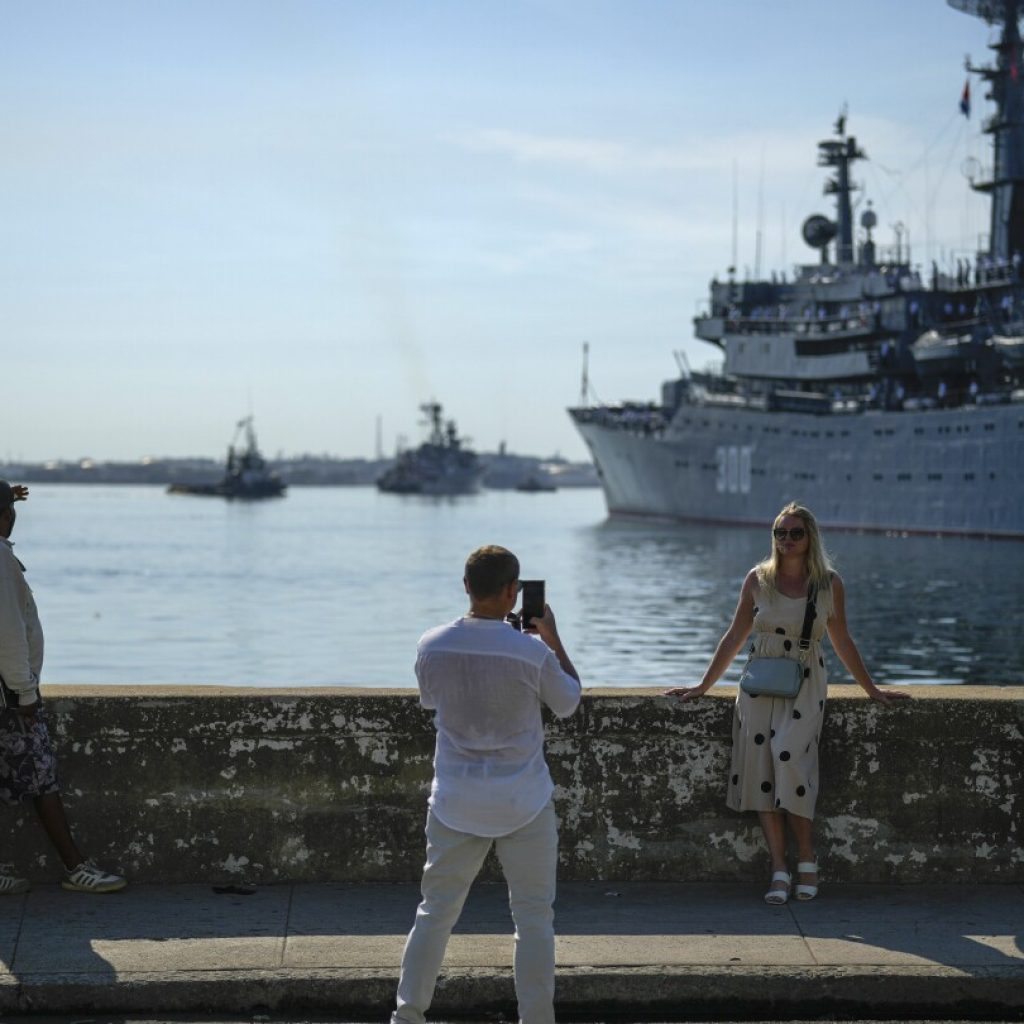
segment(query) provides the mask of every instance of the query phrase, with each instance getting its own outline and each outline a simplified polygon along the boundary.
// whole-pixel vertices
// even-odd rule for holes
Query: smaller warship
[[[484,468],[475,452],[467,446],[467,439],[459,437],[454,420],[444,420],[441,403],[434,401],[420,405],[429,431],[428,439],[417,448],[400,452],[394,464],[375,481],[379,490],[390,493],[441,496],[469,494],[479,490]]]
[[[234,438],[229,445],[224,476],[218,483],[171,483],[167,493],[222,497],[230,499],[251,500],[284,496],[287,486],[277,474],[270,469],[258,448],[251,415],[237,422]],[[244,431],[245,447],[238,444]]]

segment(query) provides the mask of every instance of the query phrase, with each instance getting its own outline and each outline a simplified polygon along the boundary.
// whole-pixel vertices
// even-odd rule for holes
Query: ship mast
[[[818,165],[836,168],[835,176],[826,180],[824,194],[834,194],[836,198],[837,222],[838,235],[836,261],[840,265],[852,263],[854,256],[851,193],[858,188],[850,181],[850,166],[856,160],[865,158],[866,154],[857,146],[856,139],[845,134],[846,111],[844,107],[835,124],[836,139],[829,139],[819,143]]]
[[[1024,252],[1024,67],[1022,61],[1019,21],[1022,15],[1021,0],[947,0],[953,8],[980,18],[1000,28],[1000,39],[991,46],[996,55],[995,64],[975,67],[967,60],[967,70],[982,77],[989,85],[988,97],[996,103],[996,113],[984,123],[983,130],[994,136],[994,165],[991,179],[971,182],[975,190],[991,194],[991,221],[989,256],[996,262],[1008,262],[1015,253]]]

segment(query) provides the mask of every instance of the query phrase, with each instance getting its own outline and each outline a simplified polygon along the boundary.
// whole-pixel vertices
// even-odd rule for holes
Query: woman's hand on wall
[[[864,687],[865,692],[870,700],[881,704],[884,706],[890,706],[903,701],[912,700],[912,695],[902,691],[883,689],[872,683],[870,687]]]
[[[664,696],[675,696],[680,703],[683,703],[695,700],[704,695],[710,687],[706,687],[702,685],[691,687],[679,687],[666,690]]]

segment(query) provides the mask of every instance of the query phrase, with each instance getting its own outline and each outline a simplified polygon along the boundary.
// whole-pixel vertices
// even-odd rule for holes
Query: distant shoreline
[[[186,457],[182,458],[147,458],[136,461],[102,461],[86,458],[75,461],[55,460],[43,462],[12,461],[0,464],[0,478],[31,484],[49,483],[111,485],[147,484],[165,486],[175,483],[215,483],[224,475],[223,462],[208,458]],[[490,489],[512,489],[529,477],[545,479],[561,487],[597,487],[600,483],[591,463],[574,463],[556,457],[548,459],[504,453],[483,453],[479,457],[486,467],[483,484]],[[303,455],[273,460],[273,468],[289,486],[370,486],[395,460]]]

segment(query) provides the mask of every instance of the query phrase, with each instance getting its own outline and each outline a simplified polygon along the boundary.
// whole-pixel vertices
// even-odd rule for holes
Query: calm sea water
[[[14,539],[37,597],[48,641],[44,681],[54,683],[142,683],[411,686],[415,642],[423,630],[463,613],[462,566],[468,552],[482,543],[501,543],[519,554],[524,578],[544,578],[561,633],[586,685],[654,686],[696,683],[729,621],[744,574],[768,549],[768,530],[607,520],[602,494],[591,489],[542,494],[487,492],[467,498],[439,500],[383,495],[370,488],[294,488],[284,500],[250,504],[167,494],[161,488],[39,485],[20,511]],[[864,536],[836,533],[826,538],[847,584],[850,624],[867,662],[880,681],[1020,684],[1024,669],[1023,544],[966,540]],[[834,655],[829,666],[832,681],[849,681]]]

